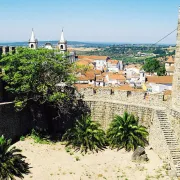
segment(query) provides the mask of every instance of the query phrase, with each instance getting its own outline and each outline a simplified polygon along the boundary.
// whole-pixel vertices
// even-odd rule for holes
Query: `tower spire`
[[[34,49],[36,49],[38,46],[38,41],[35,37],[34,31],[32,27],[32,29],[31,36],[29,40],[29,48]]]
[[[59,40],[58,47],[59,50],[60,48],[60,51],[63,55],[66,51],[67,53],[67,42],[64,37],[64,32],[62,27],[60,42]]]
[[[64,35],[63,28],[62,29],[60,41],[62,43],[66,42],[65,41]]]
[[[30,37],[30,42],[35,42],[35,36],[33,28],[32,27],[31,39]]]

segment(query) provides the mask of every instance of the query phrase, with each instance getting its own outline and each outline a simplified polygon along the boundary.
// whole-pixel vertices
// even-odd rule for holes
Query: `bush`
[[[143,147],[148,143],[147,139],[148,133],[145,127],[140,125],[138,125],[138,121],[133,114],[129,114],[126,112],[125,111],[123,117],[116,115],[111,123],[109,128],[107,132],[107,137],[109,144],[111,148],[117,148],[118,150],[124,148],[127,150],[125,151],[135,150],[138,146],[142,146]]]
[[[6,140],[3,135],[0,138],[0,179],[5,180],[10,180],[8,179],[15,180],[15,177],[22,178],[20,179],[24,178],[23,174],[27,174],[30,172],[29,169],[29,164],[24,161],[26,160],[24,160],[26,157],[20,154],[21,150],[14,147],[10,148],[11,144],[11,140]]]
[[[106,142],[105,132],[100,128],[100,124],[96,122],[92,121],[90,116],[82,116],[81,119],[80,119],[76,121],[74,127],[73,127],[66,132],[63,136],[62,140],[67,141],[66,147],[67,146],[71,145],[75,149],[87,152],[87,150],[93,151],[94,149],[96,152],[105,148]]]
[[[45,133],[45,131],[40,131],[39,129],[39,131],[34,129],[33,128],[30,136],[34,141],[35,143],[44,144],[49,144],[50,142],[46,134],[45,136],[46,131]]]

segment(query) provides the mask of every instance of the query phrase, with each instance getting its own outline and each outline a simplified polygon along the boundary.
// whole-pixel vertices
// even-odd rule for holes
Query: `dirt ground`
[[[15,144],[16,147],[22,149],[22,154],[27,156],[27,162],[30,163],[31,169],[30,168],[31,174],[25,176],[24,180],[91,180],[143,180],[173,180],[167,175],[168,173],[166,169],[165,170],[165,165],[155,152],[147,147],[146,152],[150,160],[146,163],[136,163],[131,161],[132,152],[126,152],[123,150],[119,151],[107,149],[101,152],[92,154],[93,153],[82,154],[79,152],[75,152],[71,149],[65,147],[62,143],[48,144],[36,144],[33,140],[28,138],[24,141],[20,141]]]

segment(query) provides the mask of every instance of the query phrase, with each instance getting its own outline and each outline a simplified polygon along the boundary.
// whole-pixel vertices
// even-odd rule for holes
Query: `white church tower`
[[[59,42],[58,43],[58,49],[60,49],[60,51],[63,55],[64,54],[67,52],[67,42],[64,37],[64,33],[62,28],[62,30],[61,37]]]
[[[38,47],[38,41],[39,40],[35,39],[35,35],[33,30],[32,28],[31,38],[29,40],[29,48],[33,49],[37,49]]]

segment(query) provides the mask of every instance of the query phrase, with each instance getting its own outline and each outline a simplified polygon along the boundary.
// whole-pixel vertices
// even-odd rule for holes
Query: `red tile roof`
[[[165,62],[168,63],[174,63],[174,57],[173,56],[169,56],[167,61]]]
[[[107,62],[111,64],[118,64],[119,61],[117,60],[108,60]]]
[[[173,76],[147,76],[147,82],[150,83],[165,84],[172,84]]]
[[[123,75],[119,74],[110,74],[112,73],[108,74],[110,80],[118,80],[125,81],[126,79]]]

